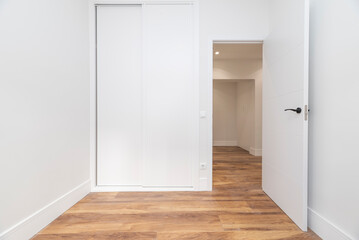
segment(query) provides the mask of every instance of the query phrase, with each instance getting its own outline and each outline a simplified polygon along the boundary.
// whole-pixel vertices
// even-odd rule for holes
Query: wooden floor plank
[[[306,233],[302,233],[297,231],[235,231],[233,232],[222,232],[188,233],[158,233],[157,240],[218,240],[305,240],[320,239],[314,233],[310,232]]]
[[[70,234],[45,234],[37,235],[36,238],[38,240],[56,240],[60,239],[69,240],[98,240],[96,239],[105,240],[156,240],[157,238],[157,233],[153,232],[146,233],[140,232],[142,233],[128,232],[99,232],[97,233],[92,233]]]
[[[50,239],[102,239],[161,240],[184,240],[189,239],[202,240],[243,240],[264,240],[279,239],[297,240],[301,239],[316,240],[320,238],[310,231],[306,233],[301,231],[261,189],[261,158],[252,156],[246,151],[237,147],[215,147],[213,150],[214,154],[213,173],[213,182],[214,190],[210,192],[153,192],[109,193],[91,193],[54,221],[33,238],[37,240]]]

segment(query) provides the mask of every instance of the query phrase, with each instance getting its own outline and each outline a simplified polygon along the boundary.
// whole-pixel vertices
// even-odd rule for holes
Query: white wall
[[[358,64],[359,50],[359,2],[355,0],[345,0],[341,1],[329,0],[311,0],[310,63],[310,114],[309,131],[310,135],[309,144],[309,220],[310,226],[325,239],[333,240],[338,239],[344,239],[344,232],[352,239],[359,239],[359,193],[358,189],[359,179],[358,175],[359,163],[358,139],[359,133],[359,110],[358,106],[359,100],[359,84],[358,80],[359,72]]]
[[[1,108],[0,129],[0,180],[1,184],[0,211],[0,236],[9,239],[27,239],[40,228],[72,203],[88,192],[89,166],[89,87],[88,4],[87,0],[63,0],[59,1],[37,0],[1,0],[0,5],[0,104]],[[61,206],[55,209],[55,203],[37,214],[35,213],[72,190],[75,190],[62,199]],[[5,235],[5,231],[32,215],[32,219]],[[39,222],[33,223],[33,218],[43,219]],[[52,212],[47,212],[50,207]]]
[[[255,140],[255,85],[255,80],[242,80],[237,82],[237,128],[238,146],[248,151],[251,151],[251,148],[254,148]]]
[[[237,146],[238,142],[237,123],[237,82],[229,82],[218,80],[214,81],[213,92],[213,142],[214,146]]]
[[[255,135],[254,127],[255,125],[255,87],[254,80],[215,80],[213,88],[213,146],[237,146],[249,151],[254,147]]]

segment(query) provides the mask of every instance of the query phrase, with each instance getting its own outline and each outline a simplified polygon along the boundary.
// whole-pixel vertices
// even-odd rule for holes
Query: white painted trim
[[[213,144],[213,146],[237,146],[238,144],[238,142],[236,141],[215,141],[214,139]]]
[[[90,77],[90,172],[91,188],[91,192],[96,187],[97,183],[97,123],[97,96],[96,85],[97,77],[96,48],[96,9],[95,4],[98,2],[90,0],[89,3],[89,57],[90,63],[89,61]]]
[[[355,239],[351,237],[342,230],[327,219],[322,216],[321,215],[310,208],[308,208],[308,220],[309,228],[310,228],[319,236],[324,240],[353,240]]]
[[[213,36],[209,37],[208,44],[208,64],[209,68],[208,75],[208,82],[209,92],[207,102],[207,106],[209,106],[208,113],[209,118],[207,128],[205,133],[202,133],[207,136],[206,145],[206,158],[208,159],[208,163],[209,173],[207,181],[207,190],[210,191],[213,189],[213,151],[212,147],[213,143],[213,43],[240,43],[244,44],[253,43],[263,43],[264,37],[261,35],[241,36],[225,35],[223,36]]]
[[[97,186],[97,99],[97,93],[96,50],[96,6],[101,5],[137,4],[139,5],[150,4],[192,4],[194,9],[194,32],[195,49],[194,47],[195,68],[194,72],[196,81],[195,91],[199,93],[199,7],[198,0],[122,0],[89,0],[89,42],[90,50],[89,48],[90,70],[90,168],[91,190],[92,192],[107,191],[102,189],[113,189],[110,191],[141,191],[142,187],[138,187],[132,188],[120,186],[109,187]],[[199,190],[200,179],[199,158],[199,118],[196,123],[198,127],[195,138],[198,149],[196,154],[198,161],[194,161],[193,166],[193,187],[189,190]],[[177,188],[161,188],[160,190],[157,188],[146,188],[146,191],[178,191]],[[194,104],[197,110],[199,110],[199,97],[195,100]],[[188,188],[184,188],[184,192],[188,190]],[[199,114],[196,111],[196,116]]]
[[[196,128],[194,129],[195,133],[194,140],[197,147],[195,155],[196,159],[193,163],[193,171],[192,175],[193,189],[195,191],[199,191],[200,189],[200,132],[200,119],[199,115],[200,109],[200,94],[199,96],[200,89],[199,62],[199,41],[200,37],[199,30],[199,4],[198,0],[192,1],[194,14],[194,65],[195,63],[194,70],[194,74],[195,84],[194,89],[197,94],[195,98],[193,103],[195,107],[195,111],[194,116],[198,116],[195,124]]]
[[[5,231],[0,234],[0,240],[16,240],[29,239],[54,220],[71,207],[84,197],[90,192],[90,179],[81,184],[65,194],[55,200],[34,213],[24,219],[12,227]]]
[[[304,59],[304,76],[303,83],[304,81],[303,90],[303,95],[304,105],[309,105],[309,32],[310,24],[309,26],[310,10],[310,0],[304,0],[305,8],[304,6],[305,11],[304,16],[305,21],[304,26],[304,50],[305,54]],[[308,165],[309,153],[308,155],[309,147],[309,128],[308,121],[304,121],[303,126],[303,163],[304,161],[303,168],[303,177],[304,181],[302,183],[302,189],[304,189],[303,200],[302,199],[304,209],[308,209],[308,173],[309,169]],[[302,230],[306,230],[308,226],[308,211],[303,211],[302,213],[305,220],[305,228],[301,227]]]
[[[136,4],[140,5],[147,4],[172,4],[176,5],[181,4],[192,4],[198,1],[196,0],[90,0],[90,4],[91,6],[98,5],[118,5],[125,4],[123,5],[130,4]]]
[[[249,152],[251,155],[258,156],[262,156],[262,149],[256,149],[252,147],[251,146]]]
[[[207,178],[200,178],[200,183],[199,187],[200,191],[207,191],[208,189],[208,182]]]
[[[240,44],[238,43],[243,44],[263,44],[263,41],[243,41],[227,40],[222,40],[218,41],[215,41],[216,44]],[[258,58],[258,59],[260,59],[262,58]],[[256,59],[257,59],[257,58],[253,58]]]
[[[172,191],[170,192],[179,191],[194,191],[196,190],[192,187],[153,187],[135,186],[97,186],[91,190],[93,191],[91,192],[159,192]]]

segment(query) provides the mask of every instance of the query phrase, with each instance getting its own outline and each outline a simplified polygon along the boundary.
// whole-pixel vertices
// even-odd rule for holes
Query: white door
[[[270,33],[263,46],[263,92],[263,189],[276,204],[303,230],[307,231],[307,185],[308,159],[307,155],[308,149],[308,122],[307,117],[308,95],[308,43],[309,21],[309,7],[308,0],[271,0],[270,5]],[[301,113],[284,109],[296,109],[301,108]]]

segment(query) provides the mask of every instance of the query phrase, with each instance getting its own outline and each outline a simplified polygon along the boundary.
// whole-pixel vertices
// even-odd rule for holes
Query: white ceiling
[[[262,59],[262,44],[250,44],[228,43],[216,43],[218,44],[214,44],[214,50],[213,55],[215,60],[222,59],[238,59],[242,60],[247,59]],[[220,55],[215,55],[215,54],[218,50],[219,54]]]

